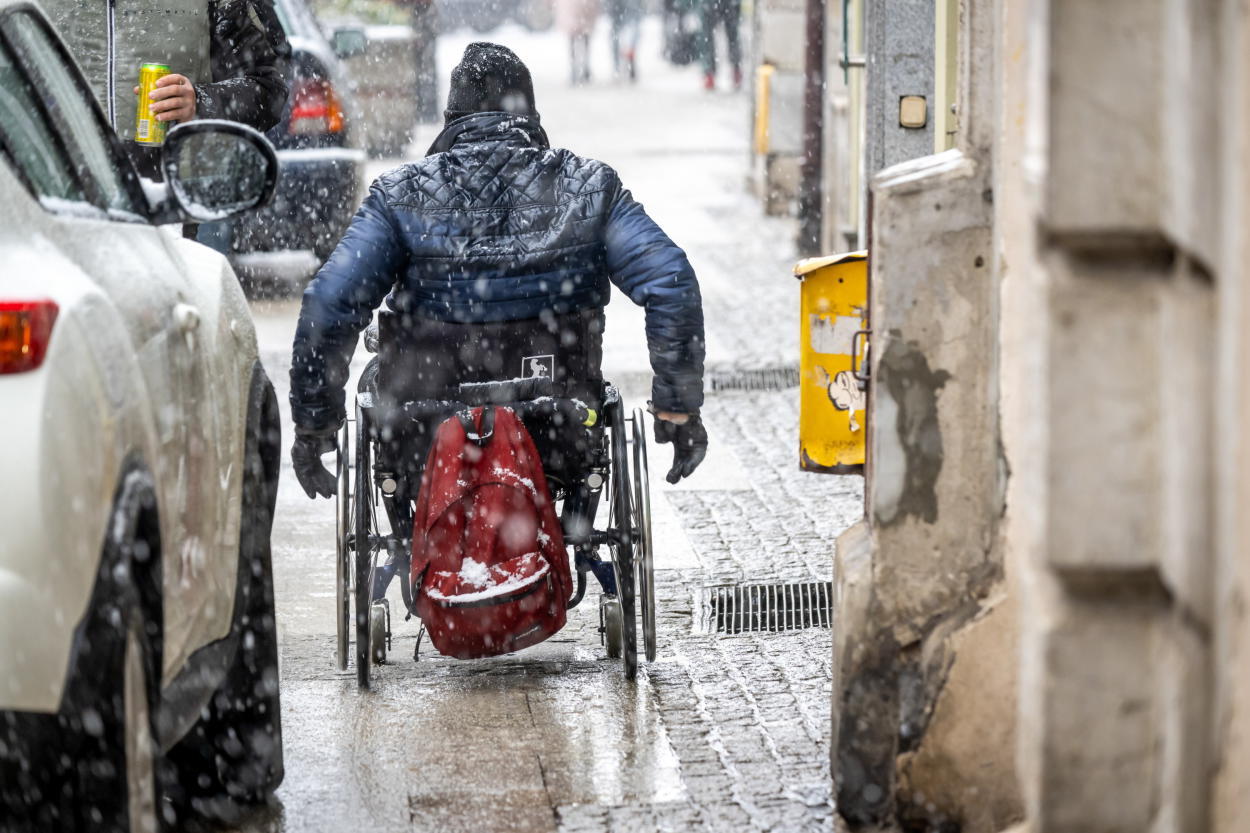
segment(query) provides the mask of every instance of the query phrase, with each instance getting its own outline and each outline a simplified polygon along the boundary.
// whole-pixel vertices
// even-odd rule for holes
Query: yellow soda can
[[[169,66],[159,63],[145,63],[140,66],[139,80],[138,107],[136,116],[135,139],[137,143],[151,145],[163,145],[168,127],[166,122],[158,121],[149,109],[152,102],[151,95],[157,80],[171,73]]]

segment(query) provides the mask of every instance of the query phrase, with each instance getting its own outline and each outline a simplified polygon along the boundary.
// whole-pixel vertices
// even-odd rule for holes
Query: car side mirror
[[[262,134],[242,123],[220,120],[197,120],[175,126],[167,135],[161,153],[161,166],[167,191],[165,213],[176,212],[181,220],[195,222],[214,222],[266,204],[273,197],[278,175],[278,161],[273,147]]]
[[[340,59],[347,59],[365,54],[367,45],[366,35],[363,29],[355,27],[344,27],[333,30],[331,41],[333,50]]]

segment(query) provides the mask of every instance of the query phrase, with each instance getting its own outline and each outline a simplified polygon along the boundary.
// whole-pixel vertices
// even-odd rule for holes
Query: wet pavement
[[[659,658],[630,683],[600,645],[594,587],[561,633],[546,643],[508,657],[468,662],[444,659],[424,645],[419,663],[411,660],[417,625],[395,616],[391,662],[374,670],[372,691],[357,692],[354,671],[338,672],[334,657],[332,503],[305,499],[285,459],[273,540],[281,646],[286,779],[272,807],[248,817],[241,830],[328,831],[674,831],[825,830],[833,828],[829,766],[830,640],[827,628],[758,635],[712,636],[696,630],[698,588],[731,583],[829,580],[833,539],[861,513],[861,480],[800,474],[797,470],[797,389],[738,391],[730,387],[710,393],[703,413],[711,439],[709,458],[695,476],[674,488],[661,481],[671,451],[652,445],[659,635]],[[635,195],[690,255],[703,289],[709,341],[709,374],[726,383],[737,370],[796,367],[797,285],[788,273],[793,261],[791,221],[765,218],[746,190],[749,99],[742,95],[703,93],[697,71],[661,65],[657,30],[648,21],[637,88],[606,80],[608,61],[600,30],[594,87],[569,89],[563,38],[506,27],[490,36],[515,48],[533,70],[538,105],[552,142],[613,163]],[[609,307],[604,369],[632,405],[645,405],[649,382],[641,313],[619,294]],[[284,405],[297,300],[255,301],[262,355]],[[457,34],[440,46],[440,75],[444,78],[469,36]],[[413,146],[422,149],[435,132],[426,128]],[[395,587],[391,609],[403,610]]]

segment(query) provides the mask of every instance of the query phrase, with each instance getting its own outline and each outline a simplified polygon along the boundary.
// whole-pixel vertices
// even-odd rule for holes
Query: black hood
[[[505,46],[488,42],[474,42],[467,46],[459,63],[451,72],[445,120],[449,123],[469,114],[483,112],[502,112],[531,115],[537,115],[532,79],[528,69],[517,55]]]
[[[511,141],[519,146],[529,146],[545,149],[550,147],[550,143],[537,115],[524,115],[502,112],[481,112],[461,117],[449,123],[430,146],[427,155],[446,152],[456,145],[485,142]]]

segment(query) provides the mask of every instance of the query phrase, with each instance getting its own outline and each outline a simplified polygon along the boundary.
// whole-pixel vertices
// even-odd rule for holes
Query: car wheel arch
[[[124,579],[135,590],[141,609],[144,626],[157,668],[161,667],[163,648],[164,612],[162,574],[162,540],[158,493],[155,479],[150,470],[136,454],[130,454],[123,463],[118,477],[105,534],[118,545],[115,549],[125,561],[118,564],[102,564],[101,569],[113,570],[114,579]]]

